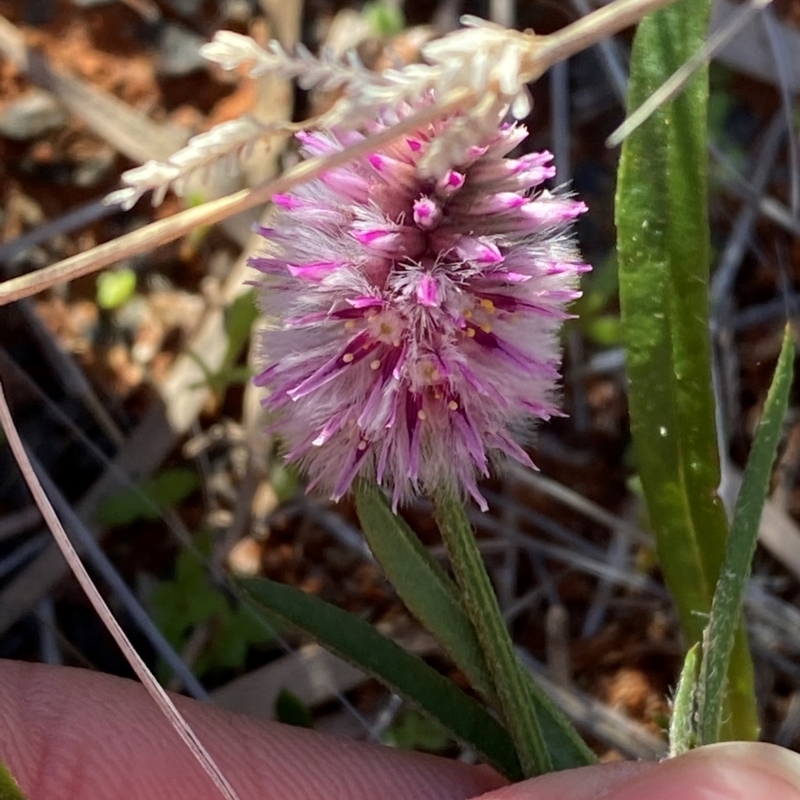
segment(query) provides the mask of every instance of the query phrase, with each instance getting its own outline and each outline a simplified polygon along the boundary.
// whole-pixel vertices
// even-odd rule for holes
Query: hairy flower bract
[[[437,179],[425,177],[418,164],[448,121],[442,121],[369,156],[327,171],[320,178],[274,198],[276,208],[270,228],[261,230],[267,242],[265,253],[250,260],[259,273],[259,294],[267,325],[262,342],[267,366],[254,380],[269,391],[265,402],[287,452],[286,460],[300,462],[314,485],[339,499],[358,476],[391,488],[394,506],[420,492],[444,488],[467,492],[485,509],[476,480],[488,474],[492,459],[503,453],[529,465],[531,461],[518,442],[532,418],[545,419],[558,413],[553,401],[561,355],[557,335],[584,266],[570,233],[571,221],[586,209],[580,201],[541,188],[555,174],[550,153],[508,156],[528,135],[521,125],[502,125]],[[299,134],[304,156],[326,156],[364,137],[360,132],[331,131]],[[375,123],[375,132],[391,123]]]

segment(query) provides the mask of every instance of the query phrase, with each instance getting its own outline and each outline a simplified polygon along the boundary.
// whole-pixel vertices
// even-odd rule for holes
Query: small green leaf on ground
[[[284,688],[280,692],[276,698],[274,711],[276,720],[283,723],[297,727],[310,728],[314,728],[314,720],[312,712],[304,702],[290,691]]]
[[[96,293],[97,306],[105,310],[113,310],[120,307],[130,300],[136,290],[137,274],[131,268],[121,268],[104,272],[97,276]]]
[[[453,741],[444,728],[418,712],[411,710],[402,711],[396,720],[388,729],[383,737],[384,744],[406,750],[419,750],[432,753],[440,753],[452,745]]]
[[[148,605],[159,628],[172,645],[180,652],[198,625],[207,625],[207,641],[192,666],[197,675],[202,675],[214,669],[242,669],[251,646],[268,643],[273,637],[270,631],[252,611],[241,603],[237,604],[219,587],[212,582],[206,566],[198,554],[187,549],[181,552],[177,559],[175,577],[171,580],[160,582],[151,592]],[[198,543],[202,550],[209,550],[208,541]]]

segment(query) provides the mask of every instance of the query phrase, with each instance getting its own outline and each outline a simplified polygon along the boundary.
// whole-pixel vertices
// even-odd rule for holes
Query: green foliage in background
[[[126,303],[134,294],[137,283],[137,275],[131,268],[121,268],[103,272],[97,277],[96,300],[99,307],[107,311],[117,309]]]
[[[157,520],[161,518],[165,510],[178,505],[199,488],[199,477],[193,470],[181,467],[163,470],[155,476],[135,486],[110,495],[99,504],[95,514],[95,519],[99,524],[110,527],[127,525],[140,520]]]
[[[618,295],[619,284],[617,266],[613,257],[604,262],[594,266],[593,271],[584,276],[582,282],[582,296],[574,305],[572,310],[577,317],[574,323],[578,325],[588,339],[601,348],[620,346],[622,339],[621,324],[618,311],[614,308]]]
[[[452,746],[454,742],[443,727],[413,709],[403,711],[387,730],[382,738],[384,744],[402,749],[423,751],[433,753],[440,753]]]
[[[294,694],[285,688],[279,692],[275,702],[274,714],[277,721],[297,727],[301,727],[310,729],[314,727],[314,720],[312,712],[306,704]]]
[[[227,593],[213,584],[204,561],[196,552],[185,550],[178,556],[174,579],[161,582],[150,593],[149,604],[155,621],[167,639],[178,652],[182,652],[194,631],[201,625],[207,626],[207,639],[192,666],[195,673],[201,676],[210,671],[220,669],[242,669],[250,646],[268,644],[272,639],[269,625],[265,625],[251,609],[240,603],[235,603]],[[201,551],[208,551],[208,537],[201,537],[199,544]]]
[[[225,329],[227,344],[225,355],[217,371],[211,370],[205,362],[202,353],[187,351],[203,372],[208,386],[220,399],[229,386],[243,384],[251,378],[251,371],[247,366],[238,365],[240,356],[251,335],[252,328],[258,318],[259,314],[255,299],[254,289],[237,296],[225,310]]]
[[[401,33],[405,27],[405,18],[399,2],[395,0],[370,0],[363,5],[362,14],[376,35],[388,38]]]

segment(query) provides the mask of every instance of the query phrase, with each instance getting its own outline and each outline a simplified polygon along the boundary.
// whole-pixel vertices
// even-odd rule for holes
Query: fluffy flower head
[[[571,221],[586,209],[584,204],[541,188],[555,173],[549,152],[508,157],[527,135],[523,126],[502,126],[437,180],[426,177],[418,165],[437,135],[439,125],[422,130],[369,157],[332,169],[288,195],[276,196],[272,226],[262,231],[268,242],[266,254],[250,260],[259,272],[260,300],[268,326],[262,337],[267,366],[255,379],[270,392],[265,400],[291,461],[300,462],[316,485],[338,500],[358,476],[391,487],[394,505],[418,492],[443,486],[468,492],[485,509],[476,478],[488,474],[492,457],[502,453],[530,465],[514,434],[530,417],[545,419],[558,413],[552,402],[560,361],[557,333],[584,266],[569,233]],[[358,132],[300,134],[305,156],[329,155],[363,137]]]

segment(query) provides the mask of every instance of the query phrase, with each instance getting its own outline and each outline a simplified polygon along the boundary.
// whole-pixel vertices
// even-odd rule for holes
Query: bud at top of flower
[[[268,324],[261,341],[267,366],[254,380],[269,391],[264,403],[287,450],[286,459],[299,462],[316,485],[338,500],[358,476],[391,488],[394,506],[419,492],[444,487],[468,493],[485,509],[476,479],[488,475],[491,459],[503,453],[529,465],[531,461],[514,437],[530,418],[546,419],[558,413],[553,400],[561,357],[557,336],[568,303],[575,298],[578,275],[586,269],[568,231],[573,219],[586,209],[581,202],[540,188],[554,173],[549,153],[507,157],[527,133],[521,126],[503,125],[438,179],[425,177],[418,165],[440,129],[436,124],[367,157],[333,169],[277,200],[264,254],[249,262],[261,273],[258,296]],[[344,149],[335,132],[301,134],[305,155],[325,155]],[[348,144],[361,134],[346,133]]]

